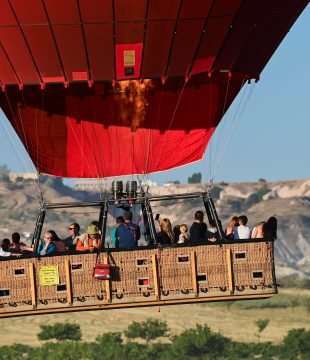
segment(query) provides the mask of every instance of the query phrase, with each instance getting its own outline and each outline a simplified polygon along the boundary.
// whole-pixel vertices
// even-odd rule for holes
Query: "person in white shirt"
[[[0,257],[8,257],[12,256],[19,257],[21,256],[21,254],[13,253],[9,251],[8,252],[10,245],[10,240],[6,238],[2,240],[0,248]]]
[[[238,227],[234,227],[233,232],[233,236],[234,240],[243,239],[250,239],[251,237],[251,232],[250,228],[246,226],[248,219],[245,215],[242,215],[238,217],[239,221],[239,225]]]

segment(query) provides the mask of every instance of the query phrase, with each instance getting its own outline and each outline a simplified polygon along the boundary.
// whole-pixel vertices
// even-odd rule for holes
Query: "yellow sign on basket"
[[[40,284],[41,286],[45,286],[58,285],[59,283],[59,277],[58,266],[41,266],[39,269]]]
[[[124,66],[135,66],[135,50],[126,50],[128,51],[124,51]]]

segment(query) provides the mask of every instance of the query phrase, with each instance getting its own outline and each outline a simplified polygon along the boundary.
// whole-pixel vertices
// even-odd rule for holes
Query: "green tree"
[[[70,360],[82,360],[97,359],[94,355],[94,343],[86,343],[78,341],[72,341],[68,342],[60,342],[56,343],[48,342],[42,346],[38,348],[34,348],[31,354],[31,357],[24,357],[16,358],[13,360],[22,360],[26,359],[33,360],[63,360],[61,359]]]
[[[215,333],[206,325],[196,325],[196,329],[190,329],[186,330],[179,335],[173,338],[172,351],[175,357],[177,357],[180,359],[187,359],[191,357],[196,357],[203,356],[207,354],[209,358],[218,358],[226,352],[227,347],[230,343],[230,340],[219,333]]]
[[[30,347],[26,345],[19,344],[15,344],[11,346],[4,346],[0,347],[0,359],[3,360],[8,360],[27,359],[32,359],[33,348]]]
[[[293,329],[289,331],[288,335],[284,338],[283,343],[281,347],[281,355],[282,353],[281,359],[309,359],[310,349],[310,330],[306,330],[303,328],[298,329]]]
[[[111,332],[103,334],[97,337],[94,350],[94,359],[101,359],[110,360],[119,359],[123,359],[124,355],[124,349],[123,342],[121,337],[121,333],[117,332]]]
[[[197,173],[193,173],[191,177],[188,178],[188,184],[202,183],[201,182],[202,178],[202,174],[199,172]]]
[[[124,333],[127,338],[130,339],[139,338],[144,339],[148,344],[151,340],[155,340],[159,337],[168,336],[168,331],[169,331],[168,327],[166,323],[160,320],[154,319],[148,319],[140,323],[135,321],[129,325],[127,329]]]
[[[70,340],[81,340],[82,335],[81,333],[80,326],[77,324],[61,323],[57,323],[53,325],[40,325],[41,331],[38,335],[38,339],[41,340],[46,340],[55,339],[59,341]]]

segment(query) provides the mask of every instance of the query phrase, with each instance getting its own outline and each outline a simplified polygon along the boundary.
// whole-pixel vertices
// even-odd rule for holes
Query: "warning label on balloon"
[[[58,285],[59,283],[59,277],[58,266],[43,266],[39,268],[40,287],[41,286],[45,286]]]
[[[126,50],[128,51],[124,51],[124,66],[135,66],[135,50]]]

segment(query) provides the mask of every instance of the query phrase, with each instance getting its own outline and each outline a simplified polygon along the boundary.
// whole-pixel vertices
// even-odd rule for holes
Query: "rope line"
[[[255,88],[255,84],[254,84],[246,96],[244,102],[243,100],[245,95],[245,91],[234,114],[230,129],[230,132],[226,139],[226,141],[224,144],[222,151],[221,156],[218,160],[215,166],[215,173],[216,173],[225,153],[226,153],[227,148],[237,128],[238,123],[240,123],[241,118],[244,111],[253,93]]]
[[[7,130],[2,122],[0,122],[0,125],[18,161],[21,167],[25,173],[29,173],[33,172],[34,165],[31,161],[29,157],[28,158],[29,164],[27,164],[25,156],[22,155],[22,151],[21,151],[20,146],[22,143],[20,139],[19,138],[20,142],[17,141],[17,138],[14,139],[13,135]],[[21,132],[18,126],[15,115],[8,96],[6,92],[5,91],[7,101],[13,117],[14,121],[19,132],[21,133]],[[31,179],[36,189],[41,193],[40,189],[36,180],[32,178]],[[11,128],[15,131],[14,127],[9,123],[7,124],[13,127]],[[14,142],[15,144],[17,146],[14,146]],[[5,114],[2,111],[3,115]]]
[[[164,142],[161,148],[161,152],[159,158],[158,157],[159,161],[161,159],[164,152],[165,146],[166,148],[167,139],[167,135],[171,128],[175,118],[179,105],[181,101],[186,84],[184,81],[182,89],[179,96],[175,107],[170,121],[168,126],[165,132]]]
[[[225,94],[224,102],[222,112],[221,118],[220,118],[219,122],[223,121],[227,116],[227,112],[225,112],[226,108],[227,101],[229,89],[230,83],[230,77],[228,76],[226,89]],[[216,158],[219,150],[219,145],[222,141],[222,136],[220,136],[224,133],[225,123],[224,121],[223,123],[223,132],[221,132],[220,131],[218,140],[215,146],[214,158]],[[211,173],[210,174],[211,176]]]

